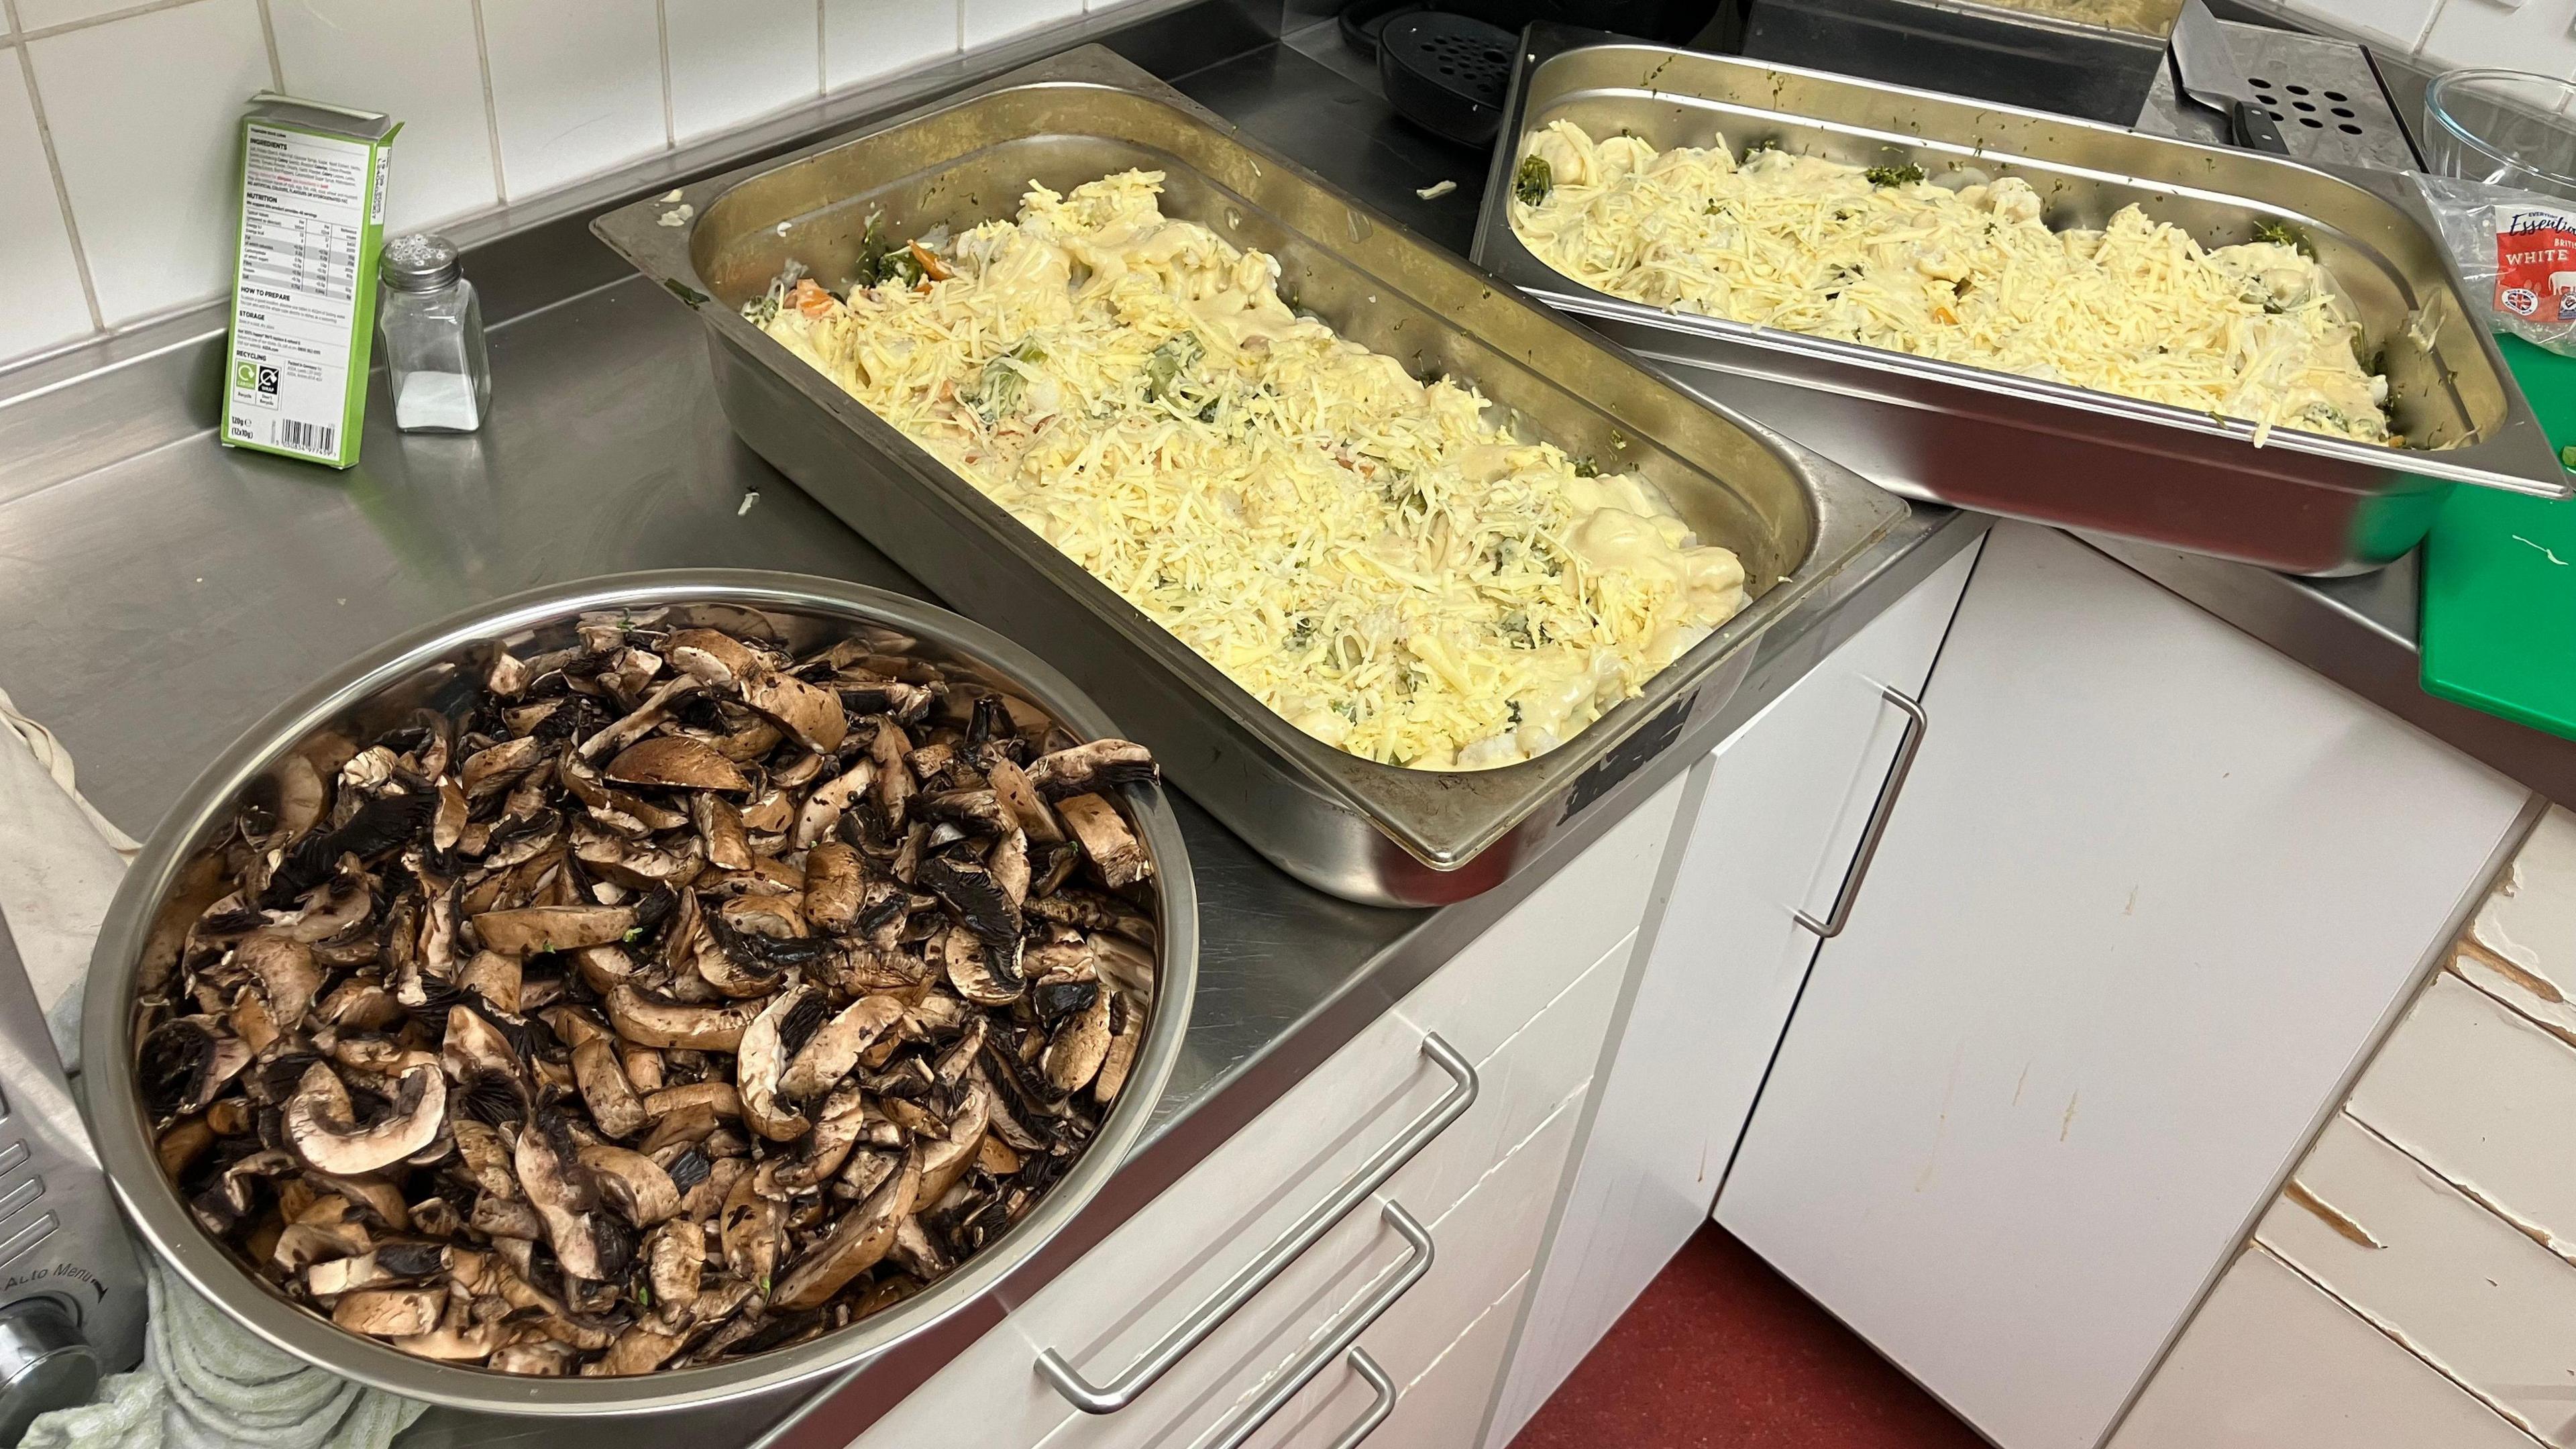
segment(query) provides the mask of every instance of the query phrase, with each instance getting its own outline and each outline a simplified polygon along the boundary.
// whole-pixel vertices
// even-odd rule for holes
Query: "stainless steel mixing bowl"
[[[972,674],[1038,705],[1082,739],[1119,734],[1110,717],[1055,670],[1010,641],[950,612],[895,594],[814,577],[733,570],[681,570],[617,576],[516,595],[400,639],[337,671],[276,710],[223,753],[172,808],[125,879],[101,930],[89,974],[83,1039],[87,1103],[104,1169],[139,1233],[174,1271],[258,1336],[322,1368],[412,1399],[484,1412],[553,1416],[639,1413],[729,1399],[823,1374],[920,1332],[977,1298],[1089,1203],[1136,1145],[1181,1048],[1194,989],[1198,916],[1192,876],[1176,818],[1158,788],[1128,793],[1139,836],[1152,856],[1160,916],[1157,982],[1146,1036],[1125,1088],[1085,1153],[1016,1227],[917,1296],[818,1339],[734,1361],[623,1378],[525,1377],[422,1359],[345,1331],[271,1290],[200,1230],[157,1160],[135,1081],[131,1007],[142,953],[186,863],[232,821],[237,801],[291,750],[326,729],[366,739],[479,671],[482,650],[500,640],[524,654],[571,643],[577,616],[595,610],[687,609],[709,625],[766,627],[797,651],[861,633]]]

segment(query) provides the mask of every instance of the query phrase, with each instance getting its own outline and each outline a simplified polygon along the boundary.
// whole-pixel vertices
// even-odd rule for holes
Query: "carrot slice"
[[[908,243],[910,251],[921,267],[926,277],[934,281],[949,279],[954,273],[920,242],[916,240]]]
[[[826,314],[838,304],[829,292],[811,279],[799,279],[788,300],[806,317],[815,318]]]

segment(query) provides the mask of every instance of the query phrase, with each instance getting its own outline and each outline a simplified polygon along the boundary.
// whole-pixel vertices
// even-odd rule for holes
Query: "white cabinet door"
[[[1908,717],[1882,691],[1919,694],[1975,560],[1972,548],[1920,584],[1716,750],[1621,1030],[1570,1192],[1554,1233],[1486,1443],[1505,1445],[1703,1222],[1820,938],[1797,917],[1827,921],[1903,735]]]
[[[2004,1449],[2087,1449],[2102,1436],[2398,997],[2480,883],[2527,793],[2059,533],[2009,524],[1992,534],[1928,689],[1931,729],[1847,932],[1822,948],[1717,1204],[1718,1219]]]

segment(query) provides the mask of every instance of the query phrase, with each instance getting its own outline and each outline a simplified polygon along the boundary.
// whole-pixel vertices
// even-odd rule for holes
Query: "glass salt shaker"
[[[479,303],[473,285],[462,277],[458,249],[445,238],[434,234],[409,234],[385,243],[378,268],[382,289],[378,321],[399,430],[407,432],[469,432],[477,430],[489,410],[491,382]]]

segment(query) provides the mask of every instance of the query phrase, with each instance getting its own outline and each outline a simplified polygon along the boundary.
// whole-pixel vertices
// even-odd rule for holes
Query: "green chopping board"
[[[2576,500],[2547,500],[2475,486],[2452,489],[2426,542],[2422,563],[2421,684],[2428,693],[2561,736],[2576,738]],[[2576,445],[2576,358],[2560,356],[2510,336],[2499,336],[2498,346],[2554,445]]]

